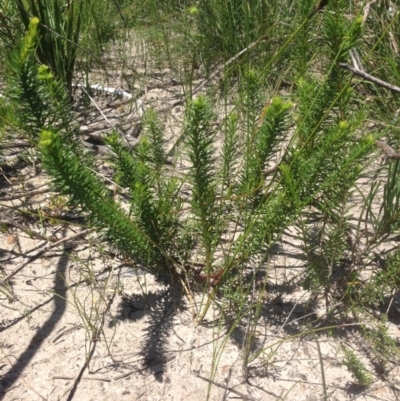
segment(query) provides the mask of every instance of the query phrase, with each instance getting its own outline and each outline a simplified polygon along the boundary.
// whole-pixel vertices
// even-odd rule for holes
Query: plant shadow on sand
[[[167,283],[162,283],[168,285],[160,290],[150,291],[145,294],[134,294],[122,297],[122,301],[119,306],[119,311],[116,317],[117,320],[128,320],[132,322],[137,322],[146,318],[146,327],[144,330],[144,339],[141,346],[142,350],[139,354],[141,358],[143,368],[148,369],[154,376],[157,381],[163,382],[163,374],[166,369],[166,364],[171,359],[167,353],[168,339],[173,329],[173,321],[176,315],[183,310],[183,301],[182,296],[183,290],[177,284],[171,285]]]
[[[36,307],[35,310],[39,309],[48,303],[54,301],[54,308],[51,315],[43,325],[37,330],[35,335],[31,339],[30,343],[24,352],[21,353],[8,371],[1,377],[0,381],[1,385],[0,390],[0,399],[4,399],[8,391],[14,384],[22,374],[24,370],[30,363],[40,348],[43,342],[54,330],[58,322],[60,321],[66,310],[66,298],[68,290],[66,284],[65,275],[69,260],[68,252],[64,250],[59,258],[55,273],[54,285],[53,290],[55,295],[48,300]],[[3,327],[1,331],[5,331],[8,327]],[[19,321],[14,321],[12,325],[17,323]],[[34,309],[29,312],[33,313]]]

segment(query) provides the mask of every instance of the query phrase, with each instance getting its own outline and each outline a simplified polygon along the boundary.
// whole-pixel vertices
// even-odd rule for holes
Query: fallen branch
[[[354,67],[344,63],[340,63],[340,66],[347,69],[351,71],[355,74],[364,78],[369,81],[377,84],[395,92],[400,94],[400,87],[391,84],[377,78],[365,72],[361,62],[360,58],[356,49],[351,49],[350,54],[353,61]],[[397,152],[391,147],[386,143],[380,140],[375,140],[374,145],[384,151],[389,159],[400,159],[400,153]],[[376,1],[372,1],[366,5],[369,6]]]
[[[47,186],[46,188],[33,190],[34,191],[25,192],[17,194],[15,194],[7,196],[2,196],[0,199],[0,201],[7,201],[19,199],[25,197],[27,197],[45,193],[50,193],[51,191]]]
[[[377,0],[371,0],[365,5],[364,10],[363,18],[362,22],[364,25],[368,17],[370,10],[371,6],[377,2]]]
[[[88,380],[97,381],[109,382],[113,381],[110,379],[99,377],[92,377],[89,376],[85,377],[81,377],[81,380]],[[52,379],[55,380],[74,380],[77,378],[70,376],[53,376]]]
[[[400,87],[393,85],[371,75],[357,68],[353,67],[348,64],[344,63],[340,63],[341,67],[349,70],[355,74],[362,77],[368,81],[369,81],[384,87],[397,93],[400,93]]]
[[[393,159],[400,159],[400,153],[396,152],[394,149],[384,142],[379,140],[378,140],[374,143],[376,147],[377,147],[384,151],[388,157],[388,158]]]
[[[9,225],[13,226],[19,229],[29,236],[31,238],[36,238],[44,240],[50,242],[55,242],[57,241],[56,237],[48,237],[36,231],[26,227],[10,218],[0,218],[0,224]]]
[[[24,142],[22,143],[14,142],[16,143],[4,143],[0,145],[0,149],[7,149],[24,148],[31,148],[33,144]],[[0,94],[0,97],[4,97],[4,96]]]

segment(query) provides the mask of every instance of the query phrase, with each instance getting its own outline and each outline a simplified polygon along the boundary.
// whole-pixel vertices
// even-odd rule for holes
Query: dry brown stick
[[[24,143],[12,143],[2,144],[0,145],[0,149],[10,149],[19,148],[32,147],[32,144],[23,142]]]
[[[340,66],[349,70],[355,74],[362,77],[367,80],[369,81],[377,84],[384,87],[397,93],[400,93],[400,87],[393,85],[371,75],[365,72],[353,67],[348,64],[344,63],[340,63]]]
[[[17,194],[1,197],[0,196],[0,201],[6,201],[18,199],[24,197],[26,197],[40,194],[44,193],[48,193],[52,191],[47,187],[47,188],[33,190],[33,191]]]
[[[384,151],[389,158],[394,159],[400,159],[400,154],[394,150],[394,149],[384,142],[380,140],[376,140],[374,144],[377,147]]]
[[[363,18],[362,22],[364,25],[368,17],[370,10],[371,6],[378,1],[376,0],[371,0],[365,5],[364,10]]]
[[[10,218],[0,218],[0,224],[11,225],[21,230],[30,237],[32,238],[32,237],[44,240],[50,242],[56,242],[56,241],[55,237],[51,237],[51,238],[41,234],[40,233],[36,231],[26,227],[19,223],[14,221]]]
[[[27,266],[27,265],[35,260],[51,249],[62,244],[80,236],[86,235],[87,233],[91,231],[91,229],[87,229],[79,232],[66,238],[64,238],[56,242],[49,244],[34,255],[30,257],[24,262],[16,269],[2,280],[0,282],[0,286],[1,286],[8,281],[20,271]]]
[[[400,87],[390,84],[375,77],[369,74],[364,71],[357,52],[355,48],[351,54],[353,59],[354,67],[347,64],[341,63],[340,66],[347,69],[351,71],[355,74],[360,76],[372,82],[382,86],[395,92],[400,93]],[[397,152],[391,147],[386,143],[380,140],[376,140],[374,145],[384,151],[389,158],[394,159],[400,159],[400,153]],[[370,7],[376,0],[372,0],[366,5]]]
[[[96,381],[111,382],[112,380],[110,379],[98,377],[82,377],[81,380],[91,380]],[[67,376],[53,376],[52,379],[55,380],[75,380],[75,377]]]

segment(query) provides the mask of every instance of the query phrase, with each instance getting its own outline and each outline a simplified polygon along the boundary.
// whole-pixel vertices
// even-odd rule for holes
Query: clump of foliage
[[[248,4],[231,2],[228,8],[229,20],[224,20],[225,10],[214,2],[184,3],[166,2],[163,7],[174,11],[176,18],[190,19],[196,34],[186,38],[194,43],[191,76],[200,58],[206,68],[233,58],[241,80],[228,100],[235,105],[222,116],[217,114],[211,96],[188,96],[181,135],[174,148],[188,165],[184,173],[170,160],[164,146],[164,126],[154,110],[147,110],[143,118],[143,133],[135,149],[129,148],[116,132],[106,138],[115,172],[114,178],[130,200],[127,208],[113,196],[107,186],[94,172],[96,162],[83,148],[71,113],[70,96],[71,71],[60,73],[59,68],[41,55],[43,51],[40,21],[30,18],[28,32],[11,54],[8,61],[7,87],[0,105],[3,127],[15,126],[30,139],[40,155],[43,167],[52,178],[57,191],[66,196],[103,238],[128,258],[160,277],[168,277],[184,286],[189,294],[192,289],[202,290],[205,300],[197,311],[198,320],[202,319],[217,295],[222,297],[222,308],[229,314],[248,315],[256,320],[261,310],[262,297],[256,296],[256,282],[261,275],[265,284],[269,277],[265,262],[274,256],[274,246],[290,227],[297,232],[304,261],[303,271],[293,280],[310,294],[311,300],[324,302],[329,317],[339,304],[342,314],[379,306],[385,297],[395,295],[399,289],[398,249],[390,253],[383,265],[376,264],[375,251],[393,241],[400,228],[399,206],[400,194],[398,159],[389,161],[384,181],[372,183],[368,193],[359,189],[360,179],[367,173],[377,153],[376,140],[390,132],[370,127],[371,106],[364,99],[367,92],[375,108],[380,89],[356,81],[342,66],[351,58],[351,50],[365,48],[365,24],[359,12],[347,15],[345,1],[330,2],[327,13],[313,13],[313,2],[305,1],[295,7],[288,7],[286,19],[291,18],[291,24],[272,24],[267,32],[261,18],[249,11]],[[264,38],[268,32],[281,33],[274,41],[270,39],[260,53],[270,55],[264,66],[238,56],[249,53],[248,45]],[[345,349],[345,363],[359,384],[370,385],[371,378],[353,353]],[[352,204],[357,196],[362,202],[361,213],[355,214]],[[265,4],[253,2],[254,8],[263,13],[271,11]],[[68,21],[72,30],[79,27],[79,16]],[[383,329],[373,337],[388,338]],[[216,146],[217,138],[221,140],[220,150]],[[238,40],[231,41],[234,31]],[[393,128],[393,120],[385,125]]]
[[[344,347],[343,346],[343,351],[345,355],[345,359],[344,359],[343,363],[351,374],[355,380],[357,384],[363,386],[367,386],[371,385],[373,381],[371,375],[368,370],[360,360],[355,354],[354,352]]]

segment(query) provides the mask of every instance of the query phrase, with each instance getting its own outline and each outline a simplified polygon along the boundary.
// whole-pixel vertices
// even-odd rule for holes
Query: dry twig
[[[32,238],[32,237],[44,240],[50,242],[55,242],[57,241],[56,237],[48,237],[36,231],[26,227],[10,218],[2,217],[4,218],[0,218],[0,224],[9,225],[13,226],[19,229]]]
[[[384,142],[380,140],[378,140],[374,143],[376,147],[377,147],[384,151],[388,157],[388,158],[395,159],[400,159],[400,153],[396,152],[394,149]]]
[[[362,22],[364,25],[368,17],[370,10],[371,6],[378,1],[376,0],[371,0],[365,5],[364,10],[363,18]]]
[[[0,201],[7,201],[19,199],[25,197],[27,197],[45,193],[50,193],[51,191],[47,186],[46,188],[33,190],[28,192],[18,193],[20,194],[15,194],[7,196],[1,197]]]
[[[400,87],[391,84],[387,82],[373,76],[365,72],[361,62],[360,58],[356,49],[352,49],[350,52],[353,61],[354,67],[344,63],[340,63],[340,66],[347,69],[369,81],[377,84],[395,92],[400,94]],[[397,152],[391,147],[386,143],[380,140],[376,140],[374,145],[384,151],[389,158],[394,159],[400,159],[400,153]],[[371,1],[371,2],[366,5],[369,6],[375,2]]]
[[[100,377],[81,377],[81,380],[88,380],[97,381],[110,382],[113,380],[109,379]],[[53,376],[52,380],[75,380],[75,377],[67,376]]]
[[[397,93],[400,93],[400,87],[393,85],[371,75],[357,68],[353,67],[348,64],[344,63],[340,63],[340,66],[349,70],[355,74],[362,77],[368,81],[372,82],[393,91]]]

